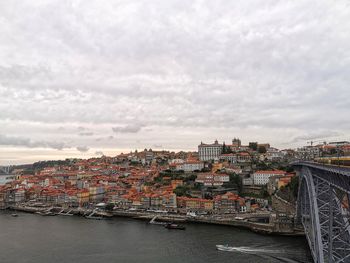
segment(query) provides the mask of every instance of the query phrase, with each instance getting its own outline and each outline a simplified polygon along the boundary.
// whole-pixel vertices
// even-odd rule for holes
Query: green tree
[[[234,173],[233,173],[229,175],[230,180],[227,184],[226,182],[225,185],[227,188],[236,188],[238,192],[238,194],[241,194],[242,190],[242,180],[240,176]]]
[[[263,186],[262,187],[260,191],[260,195],[264,198],[267,198],[269,195],[267,191],[267,186],[265,185]]]
[[[178,186],[172,191],[178,196],[189,196],[189,188],[187,186],[181,185],[183,186]]]
[[[185,177],[184,181],[186,182],[195,181],[197,177],[197,176],[198,175],[192,174],[190,175],[186,177]]]
[[[330,150],[330,154],[333,155],[337,154],[337,149],[334,148]]]
[[[295,198],[296,201],[298,195],[299,183],[299,177],[297,176],[293,176],[291,180],[291,181],[288,186],[290,187],[291,191],[293,193],[293,197]]]
[[[259,170],[270,170],[271,168],[267,163],[263,162],[258,162],[256,168]]]
[[[232,151],[230,147],[226,146],[226,145],[224,141],[223,146],[222,154],[228,154],[232,153]]]
[[[115,204],[109,203],[108,203],[105,208],[106,211],[113,211],[114,205]]]
[[[236,185],[238,193],[239,195],[242,191],[242,179],[239,175],[235,174],[232,177],[230,174],[230,183],[232,179],[232,182]]]
[[[253,151],[257,151],[258,147],[258,143],[256,142],[249,142],[249,148],[253,150]]]
[[[267,151],[265,147],[263,146],[259,146],[258,148],[258,152],[261,153],[266,153]]]

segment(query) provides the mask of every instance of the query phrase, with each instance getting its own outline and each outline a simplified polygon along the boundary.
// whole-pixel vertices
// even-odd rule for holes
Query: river
[[[19,217],[12,217],[9,211],[0,211],[0,262],[33,263],[59,263],[72,262],[77,263],[114,262],[127,263],[131,262],[154,263],[188,263],[206,262],[204,263],[233,262],[241,263],[248,262],[260,263],[273,262],[312,262],[306,239],[299,237],[287,237],[259,235],[246,230],[231,227],[200,224],[186,224],[186,231],[176,230],[168,230],[158,225],[151,225],[144,221],[124,218],[115,218],[107,220],[90,220],[79,217],[65,217],[61,216],[47,217],[33,214],[19,213]],[[234,252],[222,252],[215,249],[215,244],[227,244],[238,249]]]

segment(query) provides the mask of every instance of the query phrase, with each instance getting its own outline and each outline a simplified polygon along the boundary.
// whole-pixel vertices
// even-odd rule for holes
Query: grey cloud
[[[158,144],[154,144],[153,147],[156,148],[163,148],[163,146]]]
[[[80,132],[79,135],[82,136],[91,136],[95,133],[91,132]]]
[[[305,143],[306,145],[306,141],[313,141],[320,142],[327,141],[329,138],[341,136],[342,134],[336,131],[326,130],[328,131],[315,131],[301,135],[296,137],[291,141],[292,143],[301,141]]]
[[[77,150],[81,152],[88,152],[89,150],[90,149],[86,146],[80,146],[76,147]]]
[[[73,4],[64,1],[54,0],[49,3],[13,0],[18,5],[14,14],[12,1],[2,2],[0,10],[0,119],[7,133],[41,142],[48,130],[40,130],[40,125],[65,126],[65,132],[52,133],[50,139],[67,142],[66,137],[73,135],[74,139],[69,145],[88,145],[93,148],[112,147],[128,147],[127,143],[134,144],[138,138],[149,147],[161,140],[181,148],[190,148],[203,138],[231,137],[233,132],[259,137],[263,140],[271,139],[277,143],[286,142],[300,144],[315,131],[322,131],[321,137],[333,136],[332,130],[338,130],[341,135],[349,133],[350,95],[350,48],[350,10],[346,0],[340,0],[335,3],[328,1],[287,1],[270,0],[262,2],[254,0],[242,1],[166,1],[129,1],[77,2]],[[9,123],[16,127],[29,122],[28,135],[17,135],[19,129],[9,128]],[[91,126],[98,139],[91,136],[74,136],[78,133],[90,133]],[[118,136],[118,141],[106,138],[112,131]]]
[[[60,142],[39,141],[34,141],[28,138],[18,137],[3,135],[0,134],[0,145],[7,146],[19,146],[31,148],[50,148],[58,150],[61,150],[66,147],[64,143]]]
[[[100,137],[95,139],[95,141],[99,141],[97,142],[105,140],[109,141],[114,139],[114,136],[109,136],[107,137]]]
[[[118,133],[136,133],[140,131],[143,126],[142,125],[134,124],[128,124],[130,125],[118,126],[112,128],[113,132]]]

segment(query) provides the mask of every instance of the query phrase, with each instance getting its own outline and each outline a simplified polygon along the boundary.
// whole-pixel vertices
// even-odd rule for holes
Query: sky
[[[257,0],[217,1],[127,0],[118,1],[106,0],[74,1],[59,0],[6,0],[0,2],[0,165],[32,162],[38,160],[111,155],[136,149],[196,150],[201,141],[209,143],[216,139],[228,143],[237,136],[246,144],[250,141],[267,142],[280,149],[306,145],[309,140],[350,140],[350,2],[346,0]]]

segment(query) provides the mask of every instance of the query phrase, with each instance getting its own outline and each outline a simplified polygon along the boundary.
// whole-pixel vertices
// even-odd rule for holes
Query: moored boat
[[[43,212],[39,211],[34,213],[37,214],[44,216],[55,216],[56,214],[52,212]]]
[[[164,227],[168,229],[186,230],[184,229],[186,229],[185,226],[172,223],[167,223]]]
[[[101,220],[106,219],[102,216],[85,216],[86,219]]]

